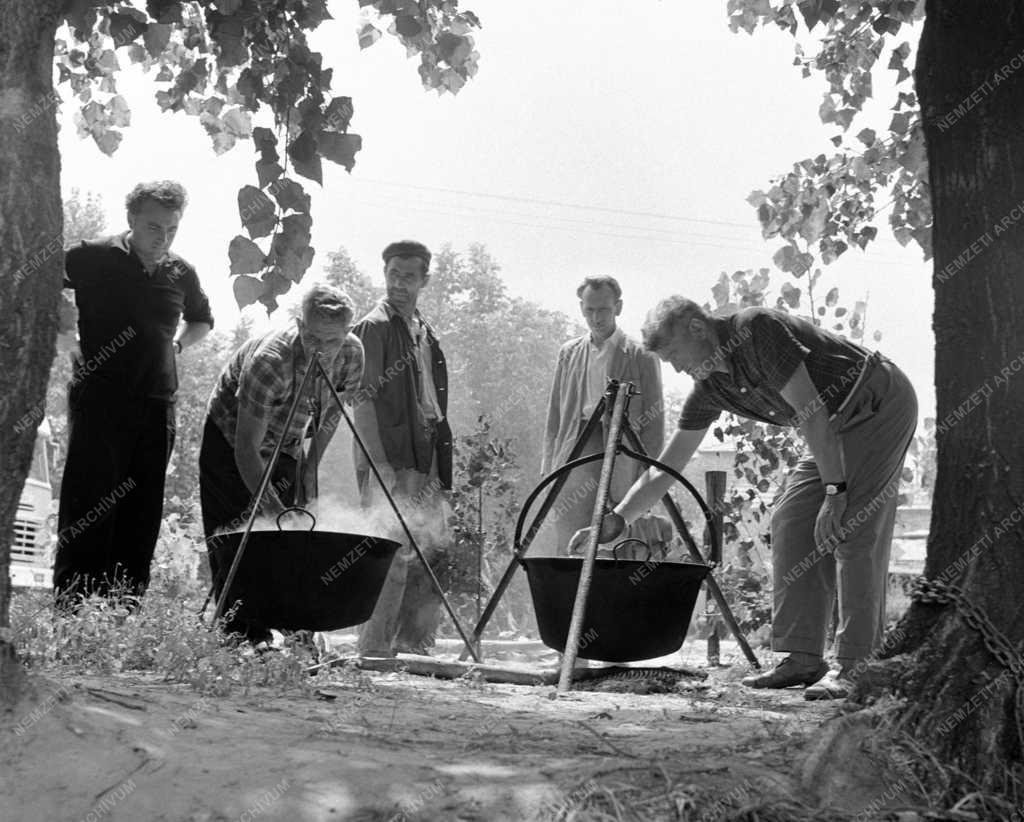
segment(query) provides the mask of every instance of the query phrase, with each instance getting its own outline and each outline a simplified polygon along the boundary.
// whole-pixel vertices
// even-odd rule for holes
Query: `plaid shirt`
[[[716,420],[722,411],[776,425],[795,425],[796,412],[779,393],[801,364],[805,364],[811,380],[831,417],[838,411],[856,384],[869,354],[864,348],[817,327],[811,322],[774,309],[748,308],[726,318],[715,321],[719,337],[718,351],[730,373],[716,371],[696,383],[684,404],[678,427],[685,430],[703,430]]]
[[[304,432],[316,400],[311,397],[297,407],[289,432],[284,432],[284,426],[289,410],[306,371],[308,359],[302,347],[296,325],[292,325],[284,330],[275,330],[248,341],[241,346],[223,370],[209,400],[207,413],[233,447],[239,408],[243,406],[257,417],[268,421],[267,433],[260,452],[269,457],[278,440],[284,435],[284,452],[294,457],[299,454]],[[363,370],[364,354],[360,339],[349,332],[334,363],[325,366],[343,400],[350,402],[359,386]],[[325,412],[333,407],[333,397],[327,387],[320,384],[319,407]]]

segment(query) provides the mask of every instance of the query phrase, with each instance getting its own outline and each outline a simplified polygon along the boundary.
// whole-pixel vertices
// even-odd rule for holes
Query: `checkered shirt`
[[[299,453],[304,432],[312,413],[313,397],[299,403],[288,432],[283,431],[289,410],[306,371],[308,360],[300,341],[297,327],[293,325],[284,330],[275,330],[248,341],[241,346],[223,370],[209,400],[207,412],[229,443],[234,447],[239,408],[244,406],[257,417],[268,421],[268,434],[261,447],[261,452],[268,457],[278,440],[284,437],[283,452],[296,457]],[[346,402],[351,402],[360,384],[364,360],[362,342],[353,334],[349,333],[333,363],[325,366],[335,387]],[[324,413],[333,406],[334,401],[327,386],[320,384],[319,404]]]
[[[684,404],[678,427],[685,430],[703,430],[716,420],[722,411],[776,425],[794,425],[796,413],[780,393],[801,363],[805,363],[809,376],[826,408],[830,417],[836,413],[855,385],[869,354],[864,348],[816,326],[811,322],[775,309],[747,308],[718,322],[719,340],[718,350],[730,373],[716,371],[696,383]]]

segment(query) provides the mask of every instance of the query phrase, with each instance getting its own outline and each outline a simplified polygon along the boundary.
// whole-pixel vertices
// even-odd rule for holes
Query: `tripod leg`
[[[717,582],[710,572],[704,581],[717,604],[723,619],[733,635],[747,660],[754,668],[759,670],[761,666],[740,628]],[[664,506],[677,531],[680,535],[694,559],[704,564],[704,559],[689,533],[684,519],[671,495],[666,493],[662,500]],[[624,434],[633,449],[643,455],[648,456],[642,441],[626,420],[624,424]],[[721,540],[721,535],[716,533],[716,540]]]
[[[589,539],[582,565],[563,657],[557,691],[561,694],[570,691],[572,682],[572,671],[576,661],[583,624],[585,618],[590,585],[595,567],[598,544],[604,519],[615,458],[622,436],[622,425],[632,384],[619,382],[591,522]]]

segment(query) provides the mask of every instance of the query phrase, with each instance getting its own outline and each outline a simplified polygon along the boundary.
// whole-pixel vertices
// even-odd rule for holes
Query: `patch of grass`
[[[39,591],[17,592],[11,603],[11,625],[15,647],[27,668],[53,675],[107,675],[130,672],[154,674],[169,682],[185,683],[202,694],[217,695],[244,692],[259,686],[284,691],[317,687],[324,675],[311,677],[305,669],[315,661],[312,651],[299,643],[286,643],[282,649],[258,654],[248,643],[237,641],[203,623],[198,615],[207,591],[197,582],[157,570],[139,609],[132,612],[123,598],[90,597],[74,615],[54,611],[51,593]]]

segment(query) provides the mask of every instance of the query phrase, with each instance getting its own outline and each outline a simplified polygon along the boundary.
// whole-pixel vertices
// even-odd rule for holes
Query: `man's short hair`
[[[431,253],[425,245],[419,242],[410,240],[404,240],[390,243],[384,250],[382,254],[385,266],[391,258],[396,257],[404,259],[413,258],[417,258],[423,261],[424,265],[424,272],[426,272],[429,268],[432,257]]]
[[[302,298],[301,307],[301,316],[305,322],[315,319],[319,319],[346,324],[351,323],[355,309],[353,301],[345,292],[338,288],[327,284],[318,284],[311,287]]]
[[[697,318],[707,322],[711,322],[711,317],[701,306],[689,299],[678,295],[674,295],[660,301],[648,313],[641,331],[644,347],[649,351],[657,351],[663,348],[678,330],[689,336],[688,326],[691,320]]]
[[[578,298],[582,299],[583,294],[588,286],[594,289],[607,288],[611,290],[616,300],[621,300],[622,291],[618,281],[612,276],[602,275],[604,276],[586,276],[577,289],[576,294]]]
[[[126,197],[126,209],[133,214],[137,214],[142,208],[146,200],[150,200],[167,209],[180,212],[184,210],[187,203],[187,192],[180,183],[169,180],[138,183]]]

